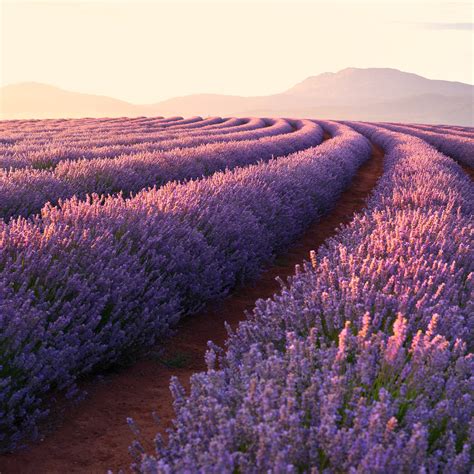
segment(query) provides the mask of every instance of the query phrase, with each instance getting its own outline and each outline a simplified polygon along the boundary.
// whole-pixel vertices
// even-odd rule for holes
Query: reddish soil
[[[198,315],[186,318],[179,324],[176,335],[165,343],[165,354],[158,359],[150,357],[139,361],[113,374],[105,375],[102,380],[85,383],[83,387],[88,393],[87,399],[77,404],[66,406],[52,431],[44,439],[24,450],[14,453],[0,456],[0,473],[105,473],[107,469],[127,471],[132,460],[127,450],[134,437],[126,422],[126,417],[132,417],[140,427],[144,444],[151,448],[153,438],[158,430],[163,434],[173,418],[172,398],[168,388],[170,376],[177,376],[185,387],[189,387],[189,378],[194,372],[205,370],[204,355],[209,339],[222,346],[227,338],[224,321],[234,327],[245,318],[245,311],[253,308],[257,299],[270,297],[281,288],[275,279],[278,275],[283,279],[293,274],[295,265],[308,259],[310,250],[316,249],[329,237],[333,235],[339,225],[350,221],[352,215],[364,207],[367,196],[382,173],[383,163],[383,151],[374,146],[372,158],[359,169],[351,185],[342,195],[331,213],[310,227],[301,239],[279,258],[275,264],[264,272],[255,284],[241,289],[220,303],[208,307]],[[155,411],[162,421],[159,427],[150,414]]]
[[[470,176],[471,180],[474,180],[474,168],[471,167],[467,165],[460,163],[459,163],[463,169],[465,173],[469,176]]]

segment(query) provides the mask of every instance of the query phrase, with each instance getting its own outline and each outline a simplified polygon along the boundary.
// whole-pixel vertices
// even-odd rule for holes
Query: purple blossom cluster
[[[303,120],[294,122],[296,130],[291,132],[286,128],[278,128],[281,134],[273,135],[269,127],[247,133],[259,133],[254,139],[238,140],[231,140],[221,143],[202,144],[193,148],[177,148],[166,151],[153,151],[120,156],[116,158],[101,158],[76,161],[66,160],[61,162],[52,170],[42,170],[27,168],[7,171],[0,169],[0,216],[6,220],[18,216],[27,216],[39,212],[46,203],[56,204],[61,201],[73,197],[83,199],[90,194],[111,194],[120,192],[126,196],[151,186],[160,186],[169,181],[177,180],[182,181],[209,175],[217,171],[269,160],[276,156],[283,156],[319,144],[323,138],[323,132],[320,126],[313,121]],[[293,131],[290,122],[280,119],[278,123],[282,122]],[[260,135],[268,132],[268,137]]]
[[[270,260],[312,222],[330,209],[340,192],[348,185],[359,166],[370,156],[371,148],[366,138],[344,125],[325,121],[322,125],[332,138],[319,145],[278,159],[216,173],[209,177],[183,183],[169,183],[162,187],[145,190],[126,200],[121,197],[94,197],[82,201],[76,198],[65,201],[60,207],[46,206],[40,216],[29,219],[20,218],[0,223],[0,443],[1,449],[11,449],[25,436],[33,434],[38,421],[45,413],[45,396],[53,390],[74,391],[77,377],[105,366],[166,336],[178,319],[199,309],[209,300],[224,296],[233,288],[255,277]],[[322,133],[316,124],[311,130],[311,139],[303,132],[293,146],[299,148],[313,144]],[[232,155],[224,155],[223,162]]]
[[[167,444],[157,435],[155,453],[148,453],[137,439],[132,449],[137,459],[134,469],[144,473],[300,472],[349,473],[467,473],[471,472],[474,431],[473,283],[474,187],[459,165],[418,138],[366,124],[349,123],[355,129],[385,149],[384,171],[363,212],[359,213],[318,251],[282,288],[281,294],[265,301],[259,299],[252,314],[230,335],[225,352],[211,344],[206,356],[208,371],[193,375],[188,396],[175,378],[172,382],[176,416]]]
[[[397,124],[385,124],[379,124],[390,130],[408,134],[419,138],[427,142],[441,152],[457,160],[461,163],[474,168],[474,136],[466,136],[466,134],[452,133],[447,134],[443,132],[439,132],[435,127],[431,130],[426,130],[414,127]]]

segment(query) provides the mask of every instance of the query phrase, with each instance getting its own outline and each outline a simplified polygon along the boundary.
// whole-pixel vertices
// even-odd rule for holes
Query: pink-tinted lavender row
[[[8,225],[0,223],[0,344],[2,348],[0,355],[0,430],[3,448],[12,447],[25,432],[30,432],[42,413],[43,397],[50,389],[69,389],[77,376],[113,361],[122,355],[141,348],[168,333],[170,327],[181,317],[200,308],[206,301],[223,296],[235,286],[258,275],[262,267],[314,220],[330,209],[337,196],[348,183],[358,167],[370,155],[370,146],[365,138],[342,125],[328,123],[324,125],[335,137],[319,146],[275,160],[221,173],[185,184],[171,183],[159,189],[144,191],[131,199],[110,198],[86,202],[68,201],[63,207],[44,210],[42,218],[32,221],[17,219]]]
[[[85,138],[89,135],[93,136],[102,131],[105,135],[112,134],[128,133],[131,131],[144,133],[165,130],[164,125],[172,122],[176,124],[183,121],[182,117],[172,117],[165,119],[153,117],[144,121],[140,119],[126,119],[122,118],[116,119],[71,119],[57,120],[55,124],[50,124],[51,120],[25,121],[0,121],[0,149],[2,154],[13,148],[18,144],[25,142],[29,142],[33,143],[51,139],[58,139],[62,137],[67,140],[77,138]]]
[[[80,125],[67,122],[61,128],[48,130],[42,133],[33,129],[27,129],[20,131],[6,131],[0,133],[0,152],[21,153],[27,145],[31,147],[51,142],[59,142],[64,141],[70,144],[95,144],[99,145],[103,142],[107,144],[107,139],[117,139],[123,141],[123,137],[151,136],[155,134],[162,136],[167,134],[171,136],[186,133],[191,134],[206,130],[213,130],[218,131],[225,128],[231,129],[235,127],[245,125],[257,119],[238,118],[223,119],[217,117],[198,121],[187,125],[175,126],[164,126],[172,123],[165,123],[161,120],[150,119],[143,123],[126,120],[111,126],[100,119],[91,119],[85,124]],[[261,118],[258,123],[266,122]]]
[[[129,119],[123,119],[112,124],[102,119],[88,119],[83,121],[67,120],[61,127],[46,129],[42,131],[27,127],[16,129],[0,131],[0,153],[3,165],[8,165],[7,157],[10,157],[12,166],[21,164],[21,159],[26,160],[25,154],[30,154],[41,151],[41,147],[46,147],[42,154],[54,152],[58,147],[65,146],[69,148],[83,146],[96,147],[108,145],[140,143],[160,138],[164,139],[182,136],[188,134],[189,136],[198,135],[206,130],[213,130],[217,133],[227,128],[231,131],[248,130],[252,129],[252,124],[257,120],[255,129],[266,122],[262,119],[245,119],[237,118],[223,119],[219,117],[211,117],[207,119],[192,118],[190,123],[186,123],[190,120],[160,119],[153,118],[140,121]],[[17,158],[19,164],[13,162],[13,156]],[[238,128],[239,124],[243,128]],[[34,161],[32,157],[29,161]]]
[[[408,134],[419,138],[427,142],[441,152],[449,156],[470,167],[474,167],[474,138],[464,137],[458,135],[432,132],[398,124],[384,124],[382,126],[390,130]]]
[[[273,124],[276,120],[269,119],[265,120],[261,118],[223,119],[218,123],[210,125],[203,121],[192,124],[195,127],[187,126],[173,128],[155,127],[146,128],[140,127],[131,127],[118,133],[114,128],[104,134],[99,130],[92,133],[86,130],[82,135],[67,136],[68,143],[80,144],[79,143],[98,145],[114,144],[114,139],[120,140],[120,143],[126,143],[126,137],[135,138],[142,136],[153,138],[154,134],[158,138],[164,137],[168,138],[183,136],[198,136],[206,131],[219,132],[235,132],[249,130],[253,128],[257,128]],[[57,139],[63,139],[65,135],[61,135]]]
[[[18,169],[26,167],[31,167],[41,169],[52,168],[62,161],[104,158],[111,158],[125,154],[134,154],[142,152],[163,151],[175,148],[194,147],[206,143],[245,140],[291,132],[300,125],[301,121],[291,123],[282,119],[254,119],[247,123],[236,127],[231,130],[221,129],[211,132],[207,130],[203,132],[187,129],[171,130],[171,128],[150,134],[139,133],[130,135],[124,133],[107,140],[90,135],[85,142],[77,144],[69,139],[54,141],[46,137],[42,141],[33,143],[27,140],[15,145],[7,145],[2,153],[0,160],[0,167],[7,169]]]
[[[92,132],[98,127],[106,130],[113,129],[116,131],[130,127],[136,128],[140,126],[149,127],[161,127],[167,124],[172,125],[183,124],[184,120],[181,116],[163,118],[159,117],[145,118],[118,118],[100,119],[96,118],[78,119],[58,119],[16,120],[0,121],[0,131],[8,137],[13,139],[26,137],[31,135],[36,136],[41,136],[48,133],[56,134],[62,132],[68,134],[72,130],[76,130],[80,133],[88,130]]]
[[[403,124],[406,126],[417,129],[426,131],[444,134],[458,136],[456,135],[469,138],[474,139],[474,130],[469,131],[463,130],[458,129],[454,127],[449,127],[433,125],[409,124]],[[400,124],[394,123],[392,125],[398,125]]]
[[[270,136],[253,140],[234,141],[210,144],[188,149],[178,149],[165,152],[144,153],[112,159],[103,159],[61,162],[53,171],[46,170],[22,169],[10,171],[0,170],[0,217],[7,219],[17,216],[26,216],[39,212],[47,202],[55,204],[62,200],[74,197],[83,199],[89,194],[95,193],[101,195],[121,192],[126,195],[150,186],[160,186],[169,181],[176,180],[186,180],[212,174],[217,171],[255,163],[260,160],[266,161],[275,156],[281,156],[319,144],[323,138],[323,132],[320,126],[313,121],[297,121],[297,131],[276,136]]]
[[[297,267],[297,273],[282,290],[282,294],[266,301],[259,300],[253,313],[229,339],[226,353],[211,346],[206,356],[208,371],[192,376],[189,396],[175,379],[171,387],[175,400],[176,418],[166,445],[158,435],[155,454],[146,452],[138,439],[133,448],[137,459],[136,470],[143,473],[302,472],[366,472],[371,473],[438,472],[462,474],[471,472],[474,404],[473,395],[474,358],[473,353],[473,262],[472,258],[474,186],[458,165],[417,138],[358,123],[352,125],[385,149],[385,170],[366,208],[322,248],[303,269]],[[129,420],[139,439],[139,428]]]
[[[124,131],[117,131],[113,129],[109,132],[105,129],[92,132],[85,130],[83,134],[75,133],[71,131],[67,134],[48,134],[40,138],[32,137],[16,141],[15,144],[0,144],[0,152],[2,156],[1,164],[9,164],[6,160],[8,156],[17,158],[17,161],[11,160],[12,166],[18,168],[22,163],[21,156],[39,152],[41,147],[45,147],[43,154],[49,153],[60,147],[66,146],[71,149],[85,146],[96,147],[101,147],[109,145],[129,144],[151,142],[159,140],[166,140],[174,138],[199,136],[210,132],[223,134],[251,130],[271,125],[272,121],[257,118],[249,119],[229,119],[214,125],[203,125],[199,128],[174,130],[152,128],[148,130],[139,127],[128,129]],[[34,166],[35,162],[34,157],[23,158],[23,167],[29,163]]]
[[[473,134],[474,134],[474,127],[468,127],[452,125],[438,125],[439,128],[441,128],[449,130],[460,131],[467,132]]]
[[[142,123],[124,121],[123,124],[120,122],[112,126],[97,119],[97,123],[92,123],[86,126],[82,125],[65,124],[62,128],[46,130],[42,132],[34,130],[10,131],[10,135],[4,132],[1,135],[2,141],[15,144],[10,148],[12,152],[19,152],[23,150],[17,147],[24,144],[29,144],[31,147],[40,145],[52,141],[67,140],[68,143],[94,142],[95,140],[111,138],[121,138],[123,134],[132,136],[141,134],[168,133],[172,132],[177,133],[189,130],[190,132],[197,129],[225,124],[225,120],[219,117],[213,117],[208,119],[197,121],[187,125],[175,126],[168,122],[157,121],[149,121]],[[175,122],[176,125],[182,121]]]

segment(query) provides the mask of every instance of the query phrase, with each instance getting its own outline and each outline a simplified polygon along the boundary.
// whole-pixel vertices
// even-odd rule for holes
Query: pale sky
[[[305,0],[224,0],[214,1],[186,0],[150,1],[0,0],[2,21],[0,77],[1,85],[30,81],[41,82],[75,91],[106,95],[137,103],[150,103],[176,96],[205,92],[245,95],[264,95],[284,91],[309,76],[350,67],[391,67],[433,78],[473,83],[473,1],[397,0]]]

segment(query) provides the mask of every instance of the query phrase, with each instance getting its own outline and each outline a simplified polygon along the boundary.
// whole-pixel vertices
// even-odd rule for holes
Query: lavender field
[[[278,118],[195,117],[57,119],[0,121],[0,453],[0,470],[22,472],[24,465],[14,457],[37,446],[37,440],[51,436],[48,420],[57,417],[56,396],[84,405],[82,384],[111,368],[142,359],[150,349],[158,352],[170,337],[179,337],[181,321],[199,314],[242,289],[257,287],[262,274],[323,220],[337,213],[342,193],[353,192],[361,174],[375,183],[366,190],[361,210],[349,214],[307,256],[272,298],[254,300],[253,309],[229,332],[224,346],[211,343],[203,348],[207,370],[195,372],[187,388],[175,376],[171,381],[173,421],[165,435],[157,422],[154,442],[146,438],[130,412],[119,418],[131,427],[131,454],[111,443],[106,452],[121,451],[137,473],[343,473],[472,473],[474,440],[474,262],[473,253],[474,231],[474,129],[469,127]],[[379,159],[380,176],[364,168]],[[216,325],[226,320],[226,312],[216,317]]]

